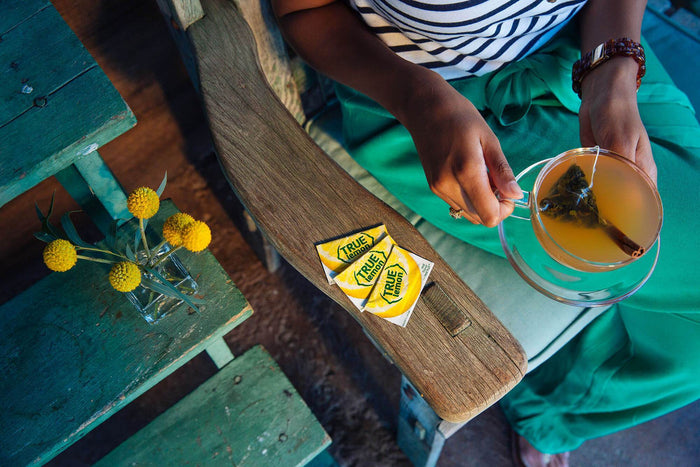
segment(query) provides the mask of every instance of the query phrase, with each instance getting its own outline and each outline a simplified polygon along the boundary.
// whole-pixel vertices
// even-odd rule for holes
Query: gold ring
[[[450,216],[455,219],[459,219],[463,217],[463,215],[464,211],[461,209],[456,209],[452,207],[450,207],[449,212]]]

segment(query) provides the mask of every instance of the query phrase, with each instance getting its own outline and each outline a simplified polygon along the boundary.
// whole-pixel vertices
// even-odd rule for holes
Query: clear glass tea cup
[[[636,165],[627,159],[609,150],[594,147],[570,149],[553,158],[533,165],[545,165],[539,171],[532,190],[524,193],[523,200],[514,200],[516,207],[511,217],[530,221],[536,237],[547,254],[560,264],[578,271],[599,272],[620,268],[642,257],[658,241],[663,219],[663,209],[658,191],[653,181]]]

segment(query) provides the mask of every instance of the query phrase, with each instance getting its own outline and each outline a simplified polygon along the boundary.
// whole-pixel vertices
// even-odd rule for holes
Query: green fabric
[[[636,294],[605,312],[553,357],[527,376],[501,403],[513,427],[541,451],[553,453],[574,449],[587,439],[604,435],[662,415],[700,398],[700,272],[696,232],[700,231],[699,217],[691,209],[697,205],[697,185],[700,180],[700,127],[687,97],[676,88],[646,43],[648,71],[638,95],[639,109],[649,134],[658,169],[658,182],[665,213],[659,262],[650,280]],[[570,88],[570,69],[579,52],[571,38],[562,34],[539,52],[489,75],[453,81],[454,87],[475,103],[497,136],[516,174],[534,162],[580,146],[577,111],[580,102]],[[444,231],[488,251],[503,256],[496,230],[449,218],[447,204],[430,191],[409,133],[369,98],[340,85],[337,89],[343,112],[345,140],[351,155],[407,206]]]

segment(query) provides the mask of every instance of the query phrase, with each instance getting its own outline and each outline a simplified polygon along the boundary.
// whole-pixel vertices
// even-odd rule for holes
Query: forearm
[[[646,0],[589,0],[582,12],[580,17],[581,37],[581,53],[585,54],[608,40],[626,37],[639,42],[642,26],[642,19],[646,5]],[[582,95],[586,95],[586,89],[591,87],[592,83],[597,80],[603,80],[611,85],[622,84],[629,86],[635,85],[634,89],[636,90],[636,79],[639,66],[632,57],[616,57],[594,70],[582,82]]]
[[[612,150],[633,161],[639,166],[655,181],[656,169],[648,136],[641,120],[637,103],[637,77],[639,65],[634,58],[618,55],[598,66],[584,76],[581,85],[582,104],[579,113],[581,140],[582,144],[590,146],[599,145]],[[582,45],[582,53],[587,53],[605,41],[626,37],[638,42],[640,40],[642,19],[646,4],[645,0],[589,0],[580,18]]]
[[[272,0],[274,10],[286,39],[303,59],[322,73],[365,94],[376,101],[395,116],[411,134],[426,175],[427,182],[434,193],[472,222],[493,226],[509,215],[514,205],[508,198],[518,198],[522,195],[497,139],[476,108],[441,76],[425,67],[403,60],[372,33],[351,9],[339,0]],[[493,192],[495,186],[506,198],[500,201]]]
[[[646,0],[589,0],[582,12],[580,17],[581,37],[581,47],[582,53],[586,53],[605,41],[622,37],[627,37],[636,41],[640,41],[642,19],[646,5]]]
[[[646,0],[589,0],[580,17],[581,39],[581,51],[583,55],[592,50],[600,44],[612,39],[627,37],[637,42],[640,40],[642,19],[646,4]],[[582,95],[586,95],[586,91],[591,88],[595,81],[602,81],[611,87],[621,84],[636,90],[636,77],[638,69],[638,65],[632,57],[616,57],[589,73],[582,82]]]
[[[369,96],[401,120],[406,112],[406,102],[416,89],[429,88],[442,80],[436,73],[402,59],[371,33],[349,7],[336,1],[309,8],[298,9],[289,0],[274,0],[273,5],[282,31],[286,39],[299,55],[313,67],[328,76]]]

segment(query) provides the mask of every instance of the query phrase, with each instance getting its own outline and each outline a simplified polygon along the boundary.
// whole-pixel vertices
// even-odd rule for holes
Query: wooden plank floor
[[[286,265],[274,274],[269,274],[241,234],[240,208],[222,175],[212,151],[207,129],[196,97],[153,0],[54,0],[54,4],[111,80],[139,119],[136,127],[99,150],[127,191],[142,185],[157,186],[166,170],[170,180],[164,196],[172,198],[182,210],[207,221],[214,231],[211,250],[250,302],[256,314],[225,338],[236,355],[259,343],[265,345],[333,439],[332,453],[342,465],[373,466],[409,466],[395,442],[400,374],[373,349],[354,320]],[[571,457],[579,465],[666,465],[691,466],[700,458],[697,425],[699,403],[641,427],[586,444]],[[0,209],[0,303],[7,300],[49,272],[41,262],[42,243],[31,236],[40,227],[34,213],[34,202],[46,207],[55,189],[58,214],[77,208],[57,182],[52,178]],[[208,358],[202,355],[126,408],[55,460],[52,465],[90,465],[216,371]],[[439,466],[510,466],[509,428],[497,406],[480,416],[447,442]],[[82,229],[91,227],[83,220]]]

